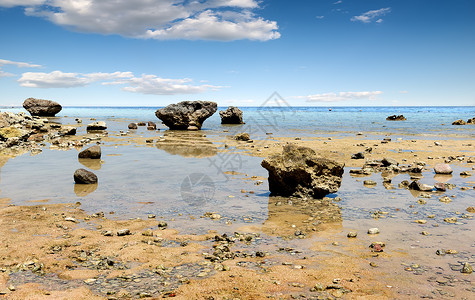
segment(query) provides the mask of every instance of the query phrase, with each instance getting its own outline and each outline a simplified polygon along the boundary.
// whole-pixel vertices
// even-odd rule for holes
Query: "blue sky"
[[[274,92],[278,92],[290,106],[334,106],[475,105],[475,0],[271,0],[184,0],[0,0],[0,105],[20,105],[28,97],[56,100],[64,106],[162,106],[183,100],[215,100],[219,105],[258,106]]]

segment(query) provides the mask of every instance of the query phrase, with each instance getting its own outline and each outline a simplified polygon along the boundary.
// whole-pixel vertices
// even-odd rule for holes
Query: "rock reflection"
[[[330,224],[334,227],[342,227],[342,222],[341,209],[330,198],[305,200],[292,198],[278,197],[269,197],[268,210],[268,217],[263,226],[263,232],[270,235],[275,235],[290,238],[301,238],[323,230],[327,227],[322,224]]]
[[[169,130],[164,133],[164,137],[156,142],[156,147],[161,150],[163,150],[173,155],[179,155],[185,157],[194,157],[198,158],[211,157],[217,155],[217,147],[200,132],[192,131],[175,131]]]
[[[79,197],[84,197],[92,193],[97,189],[98,185],[99,184],[74,184],[74,190],[75,194]]]
[[[437,182],[445,183],[449,181],[453,177],[452,174],[436,174],[435,173],[434,178]]]
[[[94,170],[100,170],[102,165],[103,161],[99,159],[92,159],[78,158],[78,160],[81,164],[87,168]]]

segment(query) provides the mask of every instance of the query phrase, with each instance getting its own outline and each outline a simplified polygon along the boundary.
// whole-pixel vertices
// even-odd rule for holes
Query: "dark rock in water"
[[[88,148],[82,151],[78,154],[78,158],[100,159],[101,157],[101,150],[100,146],[96,145],[93,146]]]
[[[242,111],[238,108],[233,106],[229,106],[225,111],[220,111],[219,114],[221,118],[221,124],[244,124],[243,119],[243,115]]]
[[[352,154],[351,159],[363,159],[365,158],[365,154],[362,152],[357,152],[359,153]]]
[[[466,122],[464,120],[460,119],[455,121],[451,124],[454,125],[466,125]]]
[[[247,133],[239,133],[234,136],[234,139],[240,141],[249,141],[250,139],[250,135]]]
[[[163,121],[163,123],[171,129],[182,130],[188,130],[201,129],[203,122],[217,111],[217,103],[209,101],[184,101],[177,104],[171,104],[164,108],[158,109],[155,113],[158,118]]]
[[[77,131],[78,130],[74,127],[70,126],[65,126],[67,127],[63,127],[60,131],[60,134],[63,135],[75,135]]]
[[[268,170],[269,174],[269,188],[272,195],[288,196],[321,198],[327,194],[336,192],[340,186],[344,169],[344,165],[324,158],[318,157],[312,149],[305,147],[300,147],[294,144],[290,144],[283,147],[283,153],[274,155],[262,161],[261,166]]]
[[[442,191],[446,191],[446,187],[444,183],[440,182],[438,182],[434,184],[434,187],[437,189],[435,190]]]
[[[475,124],[475,116],[474,118],[468,119],[466,123],[469,124]]]
[[[386,120],[393,121],[401,121],[408,120],[402,115],[391,115],[386,118]]]
[[[147,129],[150,130],[156,130],[157,126],[155,125],[157,124],[151,121],[149,121],[147,125]]]
[[[420,191],[432,191],[433,189],[433,187],[425,184],[420,183],[418,180],[414,180],[414,181],[410,183],[408,187],[413,190]]]
[[[107,129],[106,123],[103,121],[98,121],[87,125],[87,131],[101,131]]]
[[[97,183],[98,179],[96,175],[93,173],[87,170],[83,169],[77,169],[74,174],[74,179],[75,183],[84,184],[93,184]]]
[[[453,172],[453,171],[449,164],[437,164],[434,166],[434,170],[436,174],[452,174]]]
[[[128,129],[137,129],[138,127],[136,123],[131,123],[128,125]]]
[[[41,99],[29,98],[23,102],[23,107],[33,116],[54,116],[62,110],[62,106],[58,103],[54,101]]]

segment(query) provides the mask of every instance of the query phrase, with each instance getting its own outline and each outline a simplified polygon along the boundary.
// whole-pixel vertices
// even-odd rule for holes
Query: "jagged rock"
[[[62,110],[62,106],[58,103],[54,101],[41,99],[29,98],[23,102],[23,107],[33,116],[54,116]]]
[[[344,169],[344,165],[328,159],[318,157],[312,149],[305,147],[300,147],[294,144],[289,144],[283,147],[283,152],[272,156],[262,161],[261,166],[268,170],[269,174],[269,188],[272,195],[320,198],[330,193],[336,192],[340,186]]]
[[[77,169],[73,175],[75,183],[82,184],[93,184],[97,183],[98,179],[96,175],[93,173],[87,170],[83,169]]]
[[[101,147],[97,145],[95,145],[93,146],[88,148],[82,151],[78,154],[78,158],[98,159],[102,158],[101,157]]]
[[[396,165],[396,167],[399,163],[394,159],[390,158],[383,158],[381,162],[382,162],[383,166],[387,167],[392,165]]]
[[[408,120],[402,115],[391,115],[386,118],[386,120],[391,121],[401,121]]]
[[[171,129],[184,130],[192,130],[201,129],[203,122],[217,111],[217,103],[209,101],[184,101],[177,104],[171,104],[164,108],[158,109],[155,113],[158,118],[163,121],[163,123]]]
[[[434,170],[436,174],[452,174],[453,171],[449,164],[437,164],[434,166]]]
[[[17,138],[20,140],[26,140],[32,132],[11,126],[9,127],[0,128],[0,140],[6,140],[12,138]]]
[[[408,185],[409,189],[420,191],[432,191],[434,187],[424,184],[421,183],[417,180],[415,180]]]
[[[466,125],[466,122],[464,120],[460,119],[455,121],[451,124],[454,125]]]
[[[107,129],[106,123],[103,121],[98,121],[87,125],[87,131],[101,131]]]
[[[135,123],[131,123],[128,125],[128,129],[130,129],[134,130],[138,128],[138,125]]]
[[[250,139],[250,135],[247,133],[240,133],[238,134],[237,134],[233,137],[235,140],[242,141],[249,141]]]
[[[221,118],[221,124],[244,124],[243,119],[243,115],[242,111],[238,108],[233,106],[229,106],[225,111],[220,111],[219,114]]]

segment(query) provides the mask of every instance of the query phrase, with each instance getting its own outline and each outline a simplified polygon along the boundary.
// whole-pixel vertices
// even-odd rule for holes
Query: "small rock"
[[[475,213],[475,207],[471,206],[472,207],[468,207],[466,210],[466,211],[471,213]]]
[[[426,224],[427,222],[427,220],[415,220],[415,223],[422,224]]]
[[[131,123],[128,125],[128,129],[134,130],[138,128],[137,124],[135,123]]]
[[[168,225],[165,221],[159,221],[158,224],[158,228],[162,229],[166,229]]]
[[[466,125],[466,122],[464,120],[460,119],[455,121],[451,124],[454,125]]]
[[[452,174],[453,171],[449,164],[437,164],[434,166],[434,170],[436,174]]]
[[[365,158],[365,154],[362,152],[357,152],[359,153],[352,154],[351,159],[363,159]]]
[[[465,262],[461,271],[462,273],[471,274],[473,271],[473,269],[471,265],[467,262]]]
[[[381,231],[377,228],[371,228],[369,229],[368,230],[368,234],[379,234],[380,232]]]
[[[122,229],[118,231],[117,232],[117,236],[122,236],[129,235],[131,234],[129,229]]]
[[[107,129],[106,123],[103,121],[98,121],[87,125],[87,131],[101,131]]]
[[[449,218],[445,218],[444,220],[445,222],[453,224],[457,222],[457,218],[455,217],[451,217]]]
[[[460,176],[465,176],[468,177],[473,175],[471,173],[467,171],[464,171],[460,173]]]
[[[448,203],[452,202],[452,199],[450,197],[446,196],[439,198],[439,201],[444,203]]]
[[[357,232],[351,231],[349,233],[348,231],[347,237],[350,238],[356,238],[357,236]]]
[[[247,133],[239,133],[234,136],[234,139],[240,141],[249,141],[250,139],[250,135]]]
[[[93,173],[87,170],[83,169],[77,169],[74,174],[73,176],[75,183],[82,184],[94,184],[98,182],[98,180],[97,176]]]
[[[378,184],[374,181],[372,180],[371,180],[365,180],[364,182],[364,186],[365,185],[373,186]]]
[[[101,157],[101,147],[97,145],[94,145],[82,151],[78,154],[78,158],[93,159],[100,159]]]

